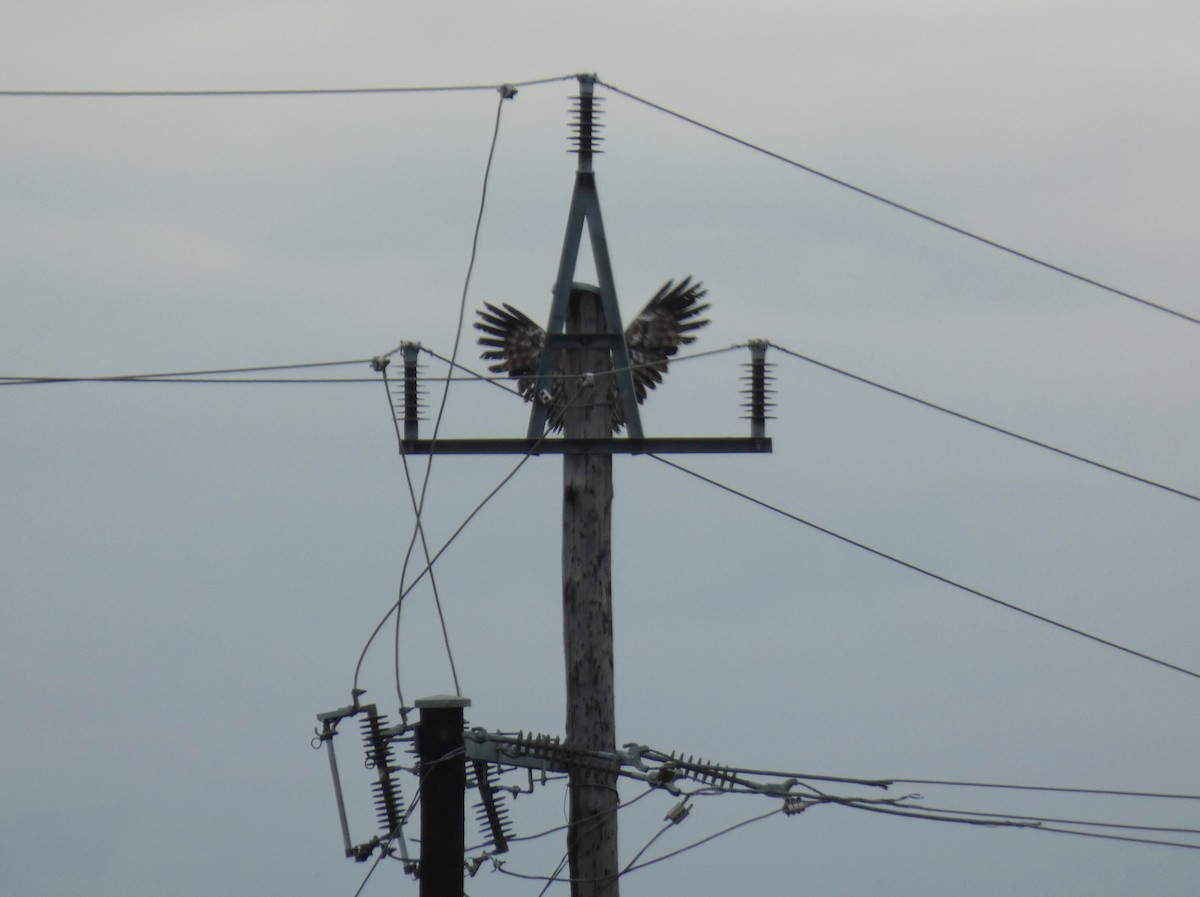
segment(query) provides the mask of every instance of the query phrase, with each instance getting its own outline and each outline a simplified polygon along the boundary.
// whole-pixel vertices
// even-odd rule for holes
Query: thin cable
[[[544,897],[550,886],[560,879],[556,878],[562,870],[568,864],[570,852],[566,851],[563,855],[555,869],[547,879],[538,894],[538,897]]]
[[[181,378],[208,377],[227,374],[256,373],[339,366],[360,365],[369,363],[369,359],[260,366],[144,374],[98,376],[86,377],[0,376],[0,385],[16,385],[50,383],[102,382],[173,382],[169,378]],[[218,382],[236,382],[234,381],[214,381]],[[189,382],[185,379],[181,382]]]
[[[269,385],[292,384],[315,385],[376,383],[376,379],[372,377],[340,378],[164,378],[142,379],[112,378],[0,378],[0,386],[15,386],[60,383],[153,384],[232,385]]]
[[[1200,319],[1053,264],[932,216],[772,151],[622,89],[597,78],[598,83],[618,94],[740,145],[900,211],[1023,260],[1086,284],[1194,324],[1200,324]]]
[[[433,556],[431,560],[416,578],[402,592],[373,630],[362,650],[356,664],[352,687],[357,688],[362,665],[371,644],[393,613],[397,612],[403,601],[436,564],[442,555],[482,509],[517,473],[531,458],[535,457],[538,449],[548,436],[548,432],[544,432],[540,438],[530,447],[514,467],[474,508]]]
[[[497,374],[483,374],[422,345],[421,350],[438,360],[468,375],[464,377],[433,378],[427,377],[427,381],[446,379],[483,382],[501,389],[517,397],[524,398],[521,391],[507,384],[515,378],[509,373]],[[727,347],[696,352],[672,357],[670,363],[675,364],[721,354],[745,348],[745,344],[734,344]],[[653,363],[632,364],[627,368],[614,368],[609,373],[617,373],[623,370],[635,371],[644,368],[654,367],[654,362]],[[560,372],[556,376],[563,380],[580,379],[586,378],[588,374],[568,375]]]
[[[622,869],[620,874],[624,874],[628,872],[645,853],[660,837],[677,824],[673,819],[665,823],[643,846]]]
[[[941,814],[992,818],[1010,820],[1020,820],[1036,823],[1049,823],[1104,828],[1183,834],[1200,834],[1200,829],[1183,827],[1156,826],[1140,824],[1129,824],[1023,815],[1006,814],[931,807],[913,807]],[[898,804],[902,808],[910,805]]]
[[[461,295],[460,304],[454,342],[449,363],[453,367],[456,362],[461,342],[469,289],[477,256],[479,240],[484,212],[486,207],[489,180],[497,144],[504,102],[507,97],[502,93],[496,109],[494,126],[485,168],[478,210],[474,227],[468,264]],[[446,406],[451,383],[451,379],[447,377],[433,431],[433,442],[437,439]],[[427,468],[421,495],[423,501],[428,484],[430,464]]]
[[[575,79],[577,75],[569,75],[497,84],[482,84],[345,88],[241,89],[160,90],[0,90],[0,97],[122,98],[246,97],[347,95],[490,91],[511,87],[519,88]]]
[[[394,427],[398,450],[401,457],[411,504],[416,515],[418,506],[417,497],[403,445],[403,441],[390,390],[386,365],[380,371]],[[461,698],[462,693],[435,576],[430,568],[430,582],[455,689],[455,694]],[[395,671],[395,682],[398,700],[401,707],[405,706],[400,683],[399,660],[399,636],[400,612],[399,607],[396,614]],[[424,527],[417,514],[416,532],[419,533],[426,564],[431,566],[432,560]],[[401,572],[401,589],[402,591],[411,552],[406,555],[404,565]]]
[[[620,874],[624,875],[647,867],[684,853],[740,828],[782,813],[784,808],[780,807],[766,813],[746,819],[681,848],[654,858],[638,865],[623,870]]]
[[[352,897],[360,897],[369,880],[382,860],[387,854],[387,850],[381,850]]]
[[[1200,844],[1153,839],[1065,829],[1042,825],[1035,821],[1021,822],[983,819],[959,818],[920,812],[908,812],[899,809],[863,804],[852,801],[833,800],[831,803],[882,814],[933,821],[989,827],[1021,828],[1032,831],[1065,834],[1131,843],[1146,844],[1200,850]]]
[[[1196,679],[1200,679],[1199,673],[1092,634],[1003,600],[871,547],[790,513],[657,455],[649,456],[673,468],[810,528],[910,570],[1005,608],[1089,640]]]
[[[1091,459],[1000,427],[893,388],[791,350],[773,342],[768,342],[770,346],[787,355],[885,392],[1006,436],[1129,479],[1200,503],[1200,496],[1149,479]]]
[[[1072,835],[1124,842],[1194,849],[1200,849],[1200,845],[1183,842],[1175,842],[1171,841],[1106,834],[1097,832],[1089,832],[1058,828],[1049,826],[1039,826],[1032,830],[1038,831]]]
[[[570,827],[570,823],[563,824],[531,835],[514,836],[507,839],[510,843],[521,841],[532,841],[558,832],[565,831]],[[659,789],[651,787],[627,801],[618,804],[613,810],[619,811],[633,805],[650,794],[656,793]],[[581,823],[608,814],[613,811],[603,811],[578,821]]]
[[[953,780],[923,779],[907,779],[897,778],[886,780],[893,784],[925,785],[1038,792],[1125,797],[1185,800],[1200,801],[1200,794],[1170,793],[1124,790],[1098,789],[995,783]]]
[[[886,789],[894,785],[923,785],[980,789],[990,789],[1099,796],[1189,800],[1200,801],[1200,794],[1169,793],[1126,790],[1015,784],[958,780],[907,778],[872,778],[825,775],[796,771],[785,771],[756,768],[732,767],[718,767],[723,771],[746,777],[754,776],[830,782]],[[670,755],[662,755],[665,760]]]
[[[629,867],[618,873],[618,878],[679,855],[755,822],[783,813],[783,807],[765,813],[743,820],[676,850],[654,858],[638,865]],[[501,865],[497,865],[495,870],[507,875],[528,880],[569,883],[595,883],[604,879],[577,880],[568,878],[557,878],[513,872],[506,869]]]
[[[474,508],[433,556],[430,562],[402,592],[375,628],[364,646],[356,665],[352,687],[357,688],[361,667],[369,647],[382,628],[408,595],[432,569],[439,559],[466,527],[483,508],[516,474],[527,461],[534,456],[532,451],[525,454],[515,467]]]
[[[394,666],[397,694],[401,695],[399,665],[399,633],[402,597],[405,593],[404,578],[419,534],[427,561],[425,570],[430,573],[432,582],[432,565],[424,535],[422,520],[434,459],[432,450],[427,458],[419,498],[413,489],[407,456],[401,444],[400,451],[413,502],[414,514],[414,528],[402,567],[400,593],[396,605]],[[498,138],[504,101],[514,96],[513,92],[501,90],[496,110],[494,125],[484,172],[480,200],[472,237],[470,255],[461,295],[456,333],[451,358],[452,363],[456,359],[460,344],[469,288],[476,259],[491,170]],[[446,378],[431,440],[436,443],[446,407],[452,379]],[[434,592],[437,611],[445,633],[445,621],[436,587]],[[456,671],[454,677],[456,692],[461,697]],[[391,415],[395,424],[394,407]],[[445,641],[449,652],[448,636]]]

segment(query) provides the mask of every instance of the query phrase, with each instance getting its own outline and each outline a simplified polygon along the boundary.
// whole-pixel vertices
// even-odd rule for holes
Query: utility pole
[[[415,344],[405,353],[404,454],[563,454],[563,615],[567,697],[565,753],[574,749],[612,753],[615,748],[615,713],[611,557],[612,455],[656,453],[770,453],[773,445],[766,435],[765,343],[758,343],[751,365],[749,399],[751,437],[646,437],[642,429],[629,350],[622,324],[592,164],[599,126],[594,117],[594,75],[579,75],[574,141],[578,163],[548,323],[545,332],[525,439],[418,439]],[[572,897],[619,897],[617,761],[610,767],[568,763],[570,805],[567,841]],[[599,286],[573,282],[585,228],[588,235]],[[561,389],[563,437],[554,437],[551,410]],[[618,404],[626,436],[613,436],[614,404]],[[422,791],[423,806],[431,796]]]
[[[562,550],[563,618],[567,697],[566,744],[582,749],[608,751],[615,750],[615,712],[611,564],[612,454],[567,453],[563,455],[563,517]],[[569,768],[568,856],[573,897],[617,897],[617,807],[616,772],[587,768]],[[609,437],[613,412],[609,403],[611,360],[608,350],[579,349],[566,355],[563,366],[566,395],[564,430],[566,438],[593,439]],[[576,287],[571,294],[566,323],[567,335],[601,334],[607,332],[599,293]]]

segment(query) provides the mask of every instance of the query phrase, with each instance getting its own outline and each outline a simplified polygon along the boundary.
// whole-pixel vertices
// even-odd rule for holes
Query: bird
[[[694,282],[689,275],[678,283],[668,280],[654,295],[626,329],[625,334],[637,403],[643,403],[649,391],[662,382],[670,358],[676,354],[680,346],[695,342],[695,332],[710,322],[701,316],[710,306],[702,301],[708,292],[701,282]],[[546,331],[520,310],[504,302],[499,306],[485,302],[474,325],[483,335],[478,339],[483,359],[493,362],[488,369],[494,373],[506,373],[517,380],[517,390],[526,401],[534,401],[537,390],[537,377],[546,340]],[[539,398],[548,406],[547,423],[553,431],[561,431],[567,400],[561,372],[563,366],[561,355],[553,388]],[[608,402],[612,410],[612,432],[617,433],[624,425],[624,415],[615,378],[609,377]]]

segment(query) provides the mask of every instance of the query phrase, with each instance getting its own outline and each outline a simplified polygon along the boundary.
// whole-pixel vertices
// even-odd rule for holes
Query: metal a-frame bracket
[[[628,348],[624,334],[592,163],[597,128],[594,112],[594,75],[579,75],[580,89],[574,140],[579,158],[538,376],[535,396],[547,395],[552,391],[562,354],[561,349],[577,346],[583,337],[591,348],[607,349],[610,353],[627,434],[630,439],[641,439],[643,435]],[[597,290],[591,287],[573,282],[585,224],[588,230],[606,331],[600,334],[565,334],[565,327],[572,291],[576,289]],[[549,410],[547,404],[534,398],[526,437],[537,440],[544,434]]]
[[[630,355],[623,328],[592,163],[600,126],[595,119],[595,74],[580,74],[572,139],[578,158],[576,174],[526,437],[522,439],[418,439],[416,435],[416,392],[414,383],[411,402],[405,399],[405,435],[401,443],[404,454],[629,454],[658,453],[771,453],[773,441],[765,435],[765,415],[771,404],[766,398],[763,355],[767,344],[760,342],[753,365],[751,412],[752,434],[749,438],[725,437],[644,437]],[[551,407],[541,397],[553,395],[563,351],[581,347],[609,351],[626,436],[603,438],[556,438],[545,435]],[[599,293],[605,331],[588,334],[565,332],[569,306],[575,291]],[[588,234],[599,286],[573,282],[585,226]],[[406,354],[406,377],[415,376],[416,345],[412,346],[410,367]]]

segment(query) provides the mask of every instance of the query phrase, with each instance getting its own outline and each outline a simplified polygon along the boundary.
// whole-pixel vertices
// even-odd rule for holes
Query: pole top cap
[[[463,697],[445,694],[440,694],[417,699],[414,706],[419,709],[442,709],[463,708],[471,706],[471,699]]]

